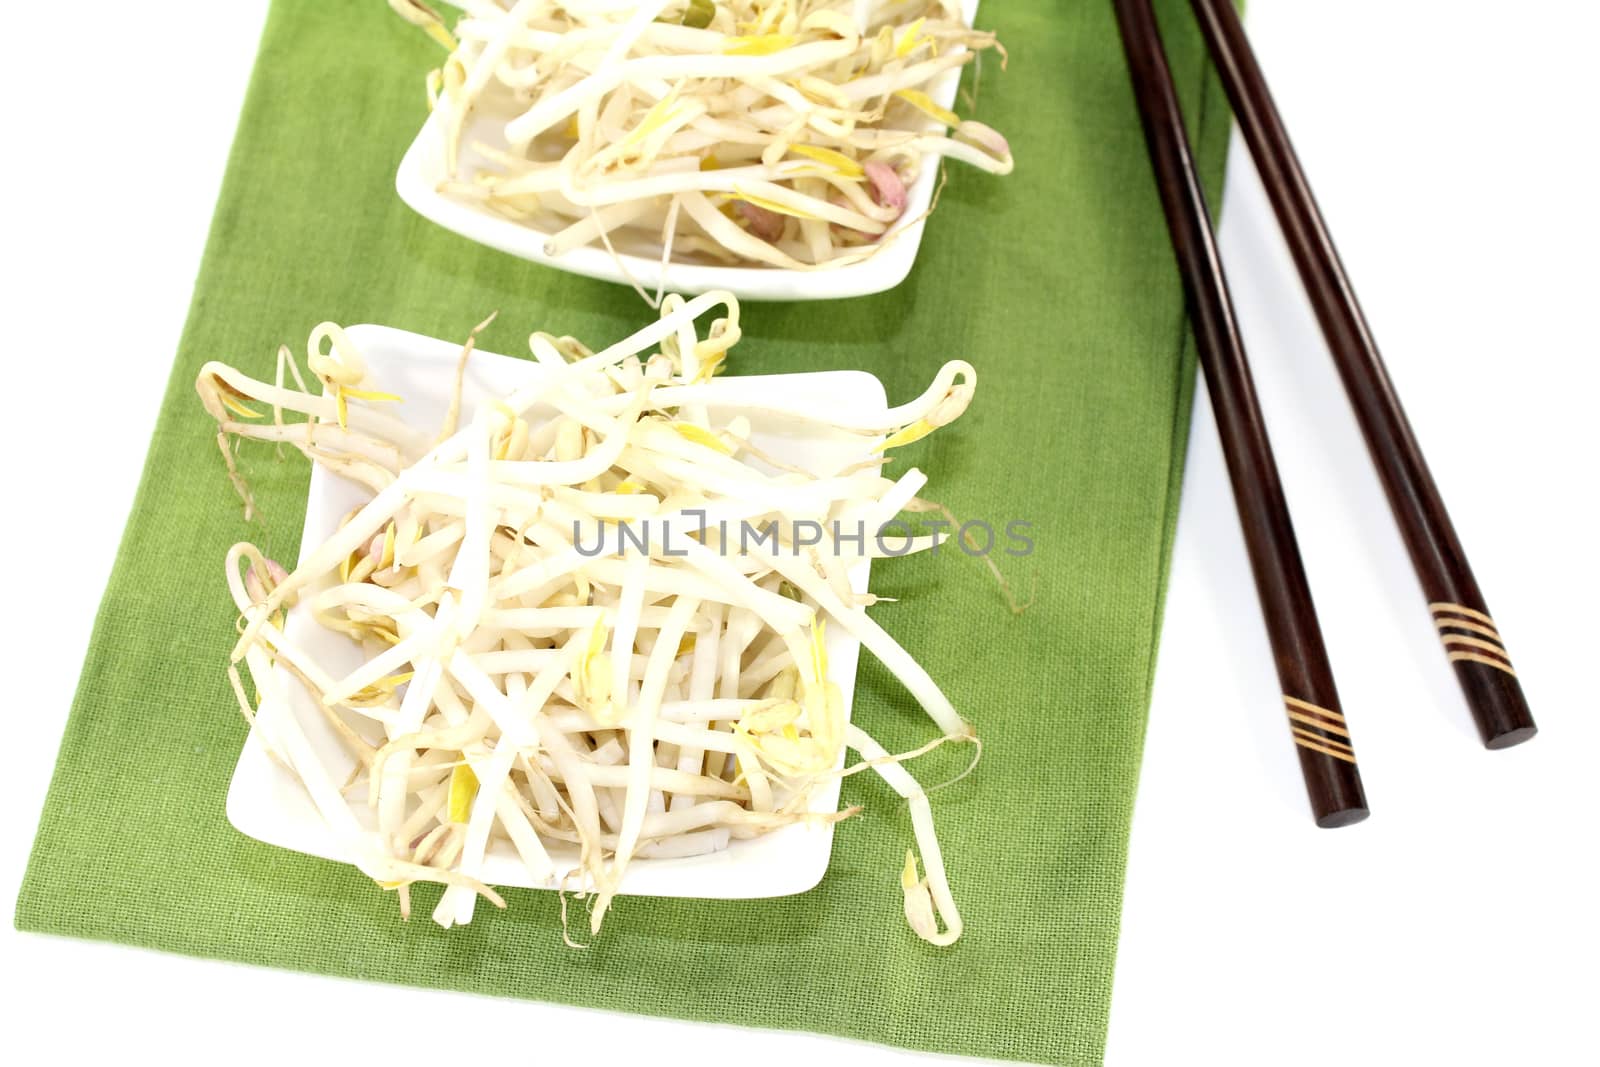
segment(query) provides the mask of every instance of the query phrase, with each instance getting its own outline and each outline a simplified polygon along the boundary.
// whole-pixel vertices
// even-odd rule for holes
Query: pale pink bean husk
[[[863,165],[863,170],[871,185],[871,193],[875,203],[898,212],[904,212],[907,200],[907,194],[905,186],[898,174],[892,167],[880,161],[869,161]]]
[[[264,585],[253,564],[247,564],[244,582],[247,591],[254,602],[258,603],[267,599],[271,589]],[[273,589],[288,578],[288,574],[284,568],[274,560],[264,559],[265,569]]]
[[[773,242],[781,238],[784,228],[784,221],[781,215],[744,200],[735,200],[736,209],[748,224],[749,232],[765,241]]]
[[[1002,134],[983,123],[971,120],[963,122],[957,130],[957,137],[983,150],[998,160],[1010,159],[1011,153],[1008,141]]]

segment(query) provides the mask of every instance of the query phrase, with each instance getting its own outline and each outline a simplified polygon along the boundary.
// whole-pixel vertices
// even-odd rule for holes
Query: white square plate
[[[626,871],[619,890],[625,894],[738,899],[786,895],[814,888],[827,870],[833,827],[788,827],[754,839],[734,841],[721,853],[682,859],[635,859]],[[253,730],[240,754],[227,799],[227,816],[236,829],[262,842],[329,859],[351,862],[298,781],[270,757]],[[405,398],[390,411],[417,428],[432,429],[442,424],[460,345],[380,326],[362,325],[346,331],[367,360],[372,387]],[[864,371],[835,371],[714,379],[713,385],[729,402],[760,403],[763,398],[808,398],[831,410],[851,414],[883,411],[887,401],[880,381]],[[822,433],[797,421],[751,411],[752,443],[772,457],[826,476],[860,459],[863,439],[858,434]],[[318,467],[311,474],[301,554],[309,553],[335,531],[342,516],[371,498],[367,491]],[[476,351],[469,362],[463,389],[463,425],[483,402],[508,394],[541,373],[536,362]],[[259,715],[293,714],[337,782],[355,766],[317,710],[314,699],[287,671],[278,671],[287,706],[263,705]],[[286,634],[335,675],[356,668],[364,656],[349,640],[316,624],[303,604],[290,611]],[[839,627],[829,627],[826,637],[830,667],[844,697],[844,716],[850,716],[859,645]],[[497,839],[486,858],[484,881],[501,886],[536,886],[509,844]],[[840,787],[837,779],[813,791],[810,810],[836,811]],[[550,854],[561,874],[577,866],[575,849],[551,843]],[[855,591],[866,592],[869,566],[864,562],[849,575]],[[358,820],[373,825],[364,805],[356,804]],[[709,404],[713,419],[728,415]],[[365,731],[371,724],[359,719],[352,724]]]
[[[553,257],[543,253],[549,233],[438,192],[438,186],[445,178],[442,112],[429,117],[401,161],[395,185],[400,198],[420,215],[468,239],[517,256],[586,277],[629,285],[629,276],[648,292],[663,286],[660,259],[624,253],[615,258],[601,245],[584,246]],[[909,189],[906,211],[890,232],[898,235],[888,247],[864,261],[847,266],[811,271],[797,271],[765,266],[735,267],[670,262],[665,272],[665,290],[687,294],[725,289],[746,300],[823,300],[867,295],[891,289],[908,277],[918,251],[939,168],[927,165]],[[483,160],[468,147],[475,141],[503,148],[506,144],[500,133],[505,116],[496,116],[490,108],[469,119],[462,139],[461,174],[469,174]],[[928,95],[947,110],[954,107],[963,67],[947,71],[928,85]],[[961,15],[971,26],[979,0],[961,0]]]

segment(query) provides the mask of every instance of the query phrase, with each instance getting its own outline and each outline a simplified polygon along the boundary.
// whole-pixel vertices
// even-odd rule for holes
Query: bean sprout
[[[590,0],[486,0],[468,5],[453,35],[421,0],[389,0],[394,9],[450,50],[444,65],[427,79],[446,158],[442,191],[546,232],[545,254],[553,256],[599,241],[612,251],[687,262],[734,263],[807,270],[859,263],[883,247],[907,208],[906,191],[929,164],[949,157],[1001,176],[1014,168],[1009,144],[998,132],[938,105],[928,94],[933,83],[992,47],[1005,56],[994,35],[967,27],[954,0],[654,0],[635,4]]]
[[[976,373],[964,361],[945,364],[923,395],[901,406],[850,419],[785,397],[762,409],[720,397],[709,382],[740,335],[740,307],[729,293],[709,293],[689,301],[668,296],[658,321],[597,354],[572,339],[534,333],[529,344],[539,365],[529,384],[482,406],[463,426],[460,367],[439,377],[452,396],[445,428],[436,436],[394,418],[395,397],[372,385],[361,352],[339,326],[325,322],[312,332],[307,363],[324,394],[282,386],[284,365],[305,381],[285,348],[272,384],[216,361],[201,368],[196,390],[217,428],[234,487],[251,506],[231,445],[241,437],[289,445],[371,494],[322,544],[307,544],[292,571],[243,542],[227,553],[227,583],[241,620],[229,678],[269,755],[294,773],[358,867],[410,908],[410,885],[430,880],[446,887],[432,917],[444,926],[471,921],[477,897],[504,904],[482,879],[490,845],[508,842],[535,884],[592,895],[591,932],[597,932],[631,862],[707,854],[785,826],[833,824],[857,810],[813,811],[812,792],[846,774],[871,768],[908,802],[915,845],[902,876],[905,914],[919,937],[942,945],[961,933],[925,794],[901,763],[944,742],[977,740],[930,674],[864,611],[875,599],[852,590],[847,573],[863,560],[936,546],[937,537],[890,537],[883,528],[928,481],[915,469],[893,479],[882,473],[882,452],[955,420],[972,400]],[[825,641],[828,627],[843,628],[883,662],[936,724],[938,736],[914,752],[891,756],[857,725],[847,724]],[[750,443],[752,420],[780,414],[859,443],[858,454],[831,472],[772,466]],[[284,697],[289,678],[306,689],[356,767],[352,779],[320,757]],[[361,649],[361,665],[342,673],[321,663],[285,622],[291,607]],[[802,537],[802,522],[865,531],[865,537]],[[577,845],[577,867],[562,871],[549,849]],[[240,662],[255,686],[253,707],[238,674]]]

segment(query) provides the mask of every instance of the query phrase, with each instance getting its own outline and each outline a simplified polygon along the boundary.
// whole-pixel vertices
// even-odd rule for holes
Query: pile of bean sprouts
[[[608,249],[670,259],[806,270],[859,263],[887,244],[886,235],[907,210],[907,190],[930,162],[949,157],[1003,176],[1014,167],[1007,139],[983,123],[961,118],[929,97],[930,83],[999,44],[993,34],[968,28],[952,0],[468,0],[453,35],[421,0],[389,0],[393,8],[451,50],[444,66],[428,75],[429,102],[442,116],[447,192],[548,233],[545,253],[552,256],[599,241]],[[474,118],[490,124],[494,138],[469,138]],[[464,146],[479,165],[463,167]]]
[[[347,856],[409,909],[413,882],[445,884],[433,918],[444,926],[470,921],[478,895],[505,906],[480,875],[492,842],[508,841],[536,885],[570,888],[589,902],[594,933],[632,860],[701,855],[788,825],[833,823],[854,811],[809,811],[812,789],[869,766],[907,801],[916,846],[901,873],[905,914],[919,936],[946,945],[961,935],[926,795],[901,762],[947,741],[977,739],[931,676],[864,611],[875,598],[853,592],[847,573],[865,558],[930,548],[938,539],[884,530],[896,513],[919,506],[924,473],[884,476],[885,452],[957,419],[972,398],[976,374],[964,361],[948,362],[917,400],[858,419],[781,398],[759,409],[740,407],[711,381],[740,335],[738,302],[725,292],[667,297],[658,321],[597,354],[570,337],[531,335],[538,376],[461,423],[461,381],[479,330],[464,345],[444,426],[423,432],[394,416],[399,398],[378,390],[351,338],[330,322],[310,335],[307,366],[322,390],[314,395],[286,347],[271,383],[216,361],[203,366],[196,385],[237,491],[254,508],[235,453],[241,438],[289,445],[372,494],[323,544],[305,546],[293,572],[242,542],[227,553],[227,583],[241,617],[229,677],[268,752],[301,781]],[[844,716],[823,638],[827,627],[841,627],[886,665],[933,720],[939,734],[915,752],[892,755]],[[850,464],[818,474],[780,463],[751,443],[751,418],[793,419],[861,442]],[[336,674],[286,634],[286,611],[295,605],[361,648],[361,666]],[[285,684],[304,685],[357,767],[352,777],[324,763],[286,703]],[[798,537],[801,519],[880,532],[862,539]],[[560,871],[547,848],[576,845],[577,867]],[[735,537],[722,526],[771,528],[772,540]],[[647,520],[659,534],[640,548],[636,527]],[[237,666],[242,662],[256,694],[250,699]]]

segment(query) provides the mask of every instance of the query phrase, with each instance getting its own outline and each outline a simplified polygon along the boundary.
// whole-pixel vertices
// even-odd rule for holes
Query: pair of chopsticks
[[[1283,693],[1283,699],[1317,825],[1341,827],[1365,819],[1368,811],[1352,741],[1340,704],[1235,315],[1177,97],[1150,0],[1113,0],[1151,159],[1175,252]],[[1521,687],[1374,342],[1231,0],[1190,1],[1339,372],[1407,547],[1434,622],[1485,745],[1492,750],[1518,744],[1537,733]]]

